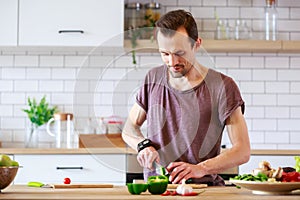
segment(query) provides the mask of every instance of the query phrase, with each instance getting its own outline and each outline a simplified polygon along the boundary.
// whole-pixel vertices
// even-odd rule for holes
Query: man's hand
[[[171,172],[170,174],[169,181],[173,183],[174,184],[180,183],[183,179],[187,180],[190,178],[200,178],[204,176],[205,175],[204,171],[201,167],[200,165],[188,164],[190,163],[182,162],[173,162],[169,164],[166,169],[170,172]]]
[[[140,151],[137,156],[137,159],[139,163],[142,167],[147,168],[151,170],[155,170],[153,168],[153,163],[154,161],[158,163],[160,162],[159,154],[158,153],[154,147],[150,146]]]

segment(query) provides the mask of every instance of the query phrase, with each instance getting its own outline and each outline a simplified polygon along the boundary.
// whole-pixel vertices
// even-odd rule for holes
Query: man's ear
[[[202,43],[202,39],[200,38],[198,38],[195,43],[195,47],[194,45],[195,50],[198,50],[200,47]]]

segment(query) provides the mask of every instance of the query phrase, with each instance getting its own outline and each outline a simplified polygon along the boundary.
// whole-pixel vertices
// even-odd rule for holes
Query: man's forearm
[[[143,140],[144,140],[144,137],[140,129],[140,127],[134,126],[128,119],[124,126],[122,133],[122,137],[125,142],[133,149],[137,151],[137,144]]]
[[[226,150],[220,154],[216,157],[207,160],[198,164],[205,172],[207,174],[217,174],[230,168],[235,167],[247,162],[249,159],[250,152],[251,151],[246,148],[244,149],[233,148]]]

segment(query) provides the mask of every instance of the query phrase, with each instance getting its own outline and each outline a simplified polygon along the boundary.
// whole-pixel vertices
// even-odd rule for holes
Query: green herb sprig
[[[30,99],[28,96],[28,103],[29,109],[21,109],[27,114],[30,121],[37,126],[40,126],[46,123],[52,118],[54,113],[58,111],[58,110],[57,106],[51,107],[49,105],[46,101],[46,96],[44,96],[38,104],[35,98]]]

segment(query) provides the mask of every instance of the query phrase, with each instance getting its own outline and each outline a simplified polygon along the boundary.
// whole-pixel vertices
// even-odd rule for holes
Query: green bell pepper
[[[163,175],[159,175],[161,176],[152,176],[148,177],[148,182],[147,180],[148,186],[148,191],[152,194],[160,194],[164,193],[167,189],[168,183],[168,177]]]
[[[132,194],[141,194],[141,193],[146,191],[148,187],[148,184],[138,183],[127,183],[127,185],[128,191]]]

